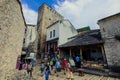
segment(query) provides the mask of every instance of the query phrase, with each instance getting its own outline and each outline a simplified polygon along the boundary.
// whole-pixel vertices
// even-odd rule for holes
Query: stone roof
[[[75,30],[76,30],[72,23],[67,19],[60,19],[62,20],[58,20],[52,24],[47,27],[47,29],[60,22],[61,23],[64,21],[68,21],[73,27]]]
[[[116,17],[119,16],[120,16],[120,11],[119,13],[112,15],[109,16],[101,19],[99,20],[98,21],[98,25],[100,21],[103,21],[116,16]]]
[[[64,44],[59,46],[59,48],[66,47],[80,46],[91,45],[104,43],[103,39],[101,38],[101,34],[99,29],[95,30],[93,30],[86,32],[82,34],[78,34],[74,40],[73,38],[73,40],[68,42]]]

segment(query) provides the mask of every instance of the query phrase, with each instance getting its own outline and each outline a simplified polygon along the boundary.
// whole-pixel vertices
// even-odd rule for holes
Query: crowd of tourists
[[[31,77],[32,77],[32,73],[34,69],[35,64],[35,60],[33,59],[22,59],[21,56],[20,54],[17,59],[16,68],[16,69],[20,70],[24,70],[25,75],[27,71],[27,74]]]
[[[81,58],[78,56],[74,57],[76,58],[74,60],[71,56],[69,59],[63,58],[61,58],[57,56],[52,56],[46,55],[42,61],[41,59],[40,68],[40,76],[43,77],[41,76],[45,75],[45,80],[49,80],[49,76],[55,73],[58,78],[60,76],[59,73],[62,69],[64,75],[66,75],[66,78],[73,80],[74,79],[73,74],[76,70],[76,68],[80,68],[81,66]],[[34,59],[27,59],[21,60],[21,56],[18,56],[17,60],[16,69],[20,70],[24,70],[24,72],[27,72],[30,77],[32,77],[32,73],[34,69],[35,63]]]
[[[44,60],[41,61],[40,68],[40,76],[46,75],[45,76],[45,80],[49,80],[49,76],[53,74],[54,72],[58,78],[60,76],[59,73],[59,71],[60,73],[62,69],[64,75],[66,75],[66,78],[69,79],[73,80],[74,79],[73,74],[76,70],[76,68],[80,68],[81,66],[81,58],[78,56],[75,57],[75,61],[73,58],[66,59],[64,58],[52,57],[46,56]]]

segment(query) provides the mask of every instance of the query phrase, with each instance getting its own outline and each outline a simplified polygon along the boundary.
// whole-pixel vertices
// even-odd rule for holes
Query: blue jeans
[[[32,64],[33,68],[35,64],[35,60],[31,60]]]
[[[49,80],[49,77],[45,77],[45,80]]]
[[[48,80],[49,80],[49,72],[46,72],[45,75],[45,79]]]

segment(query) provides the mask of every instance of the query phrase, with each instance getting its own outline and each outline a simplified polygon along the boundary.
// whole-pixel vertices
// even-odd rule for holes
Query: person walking
[[[51,68],[53,71],[53,60],[51,58],[50,63]]]
[[[27,67],[28,65],[26,61],[25,62],[22,66],[22,68],[25,76],[27,73]]]
[[[75,59],[76,61],[76,66],[77,68],[81,68],[81,58],[78,56],[77,55]]]
[[[56,60],[55,56],[53,59],[52,57],[53,62],[53,66],[55,66],[57,58]]]
[[[75,63],[72,57],[71,59],[70,57],[69,61],[72,68],[73,72],[75,71]]]
[[[65,58],[62,63],[62,66],[64,70],[64,74],[66,74],[66,72],[67,62]]]
[[[60,72],[61,70],[61,65],[59,60],[57,60],[56,65],[56,72]],[[57,73],[57,78],[59,76]]]
[[[51,72],[51,67],[49,63],[50,62],[48,62],[45,67],[45,80],[49,80],[49,76]]]
[[[29,76],[29,73],[31,78],[32,76],[32,63],[30,62],[27,67],[27,72]]]
[[[73,78],[72,67],[71,68],[69,61],[67,64],[67,78],[73,80]]]
[[[16,68],[16,69],[20,70],[20,66],[22,62],[21,61],[21,56],[19,55],[17,59]]]
[[[45,64],[44,66],[44,61],[42,61],[40,65],[40,73],[43,74],[44,72]]]

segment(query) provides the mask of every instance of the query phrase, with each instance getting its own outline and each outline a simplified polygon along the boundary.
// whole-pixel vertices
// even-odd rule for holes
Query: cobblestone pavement
[[[120,80],[120,79],[116,78],[109,77],[99,76],[88,74],[84,74],[84,76],[78,76],[78,73],[74,73],[73,76],[74,74],[74,80]],[[34,68],[33,77],[34,78],[30,78],[26,73],[25,75],[23,71],[21,71],[21,77],[20,75],[19,79],[16,80],[45,80],[45,76],[40,76],[39,70],[39,66],[37,66]],[[50,80],[69,80],[65,77],[67,76],[63,74],[63,71],[62,71],[58,73],[59,75],[57,78],[57,74],[53,73],[54,74],[50,75]]]

